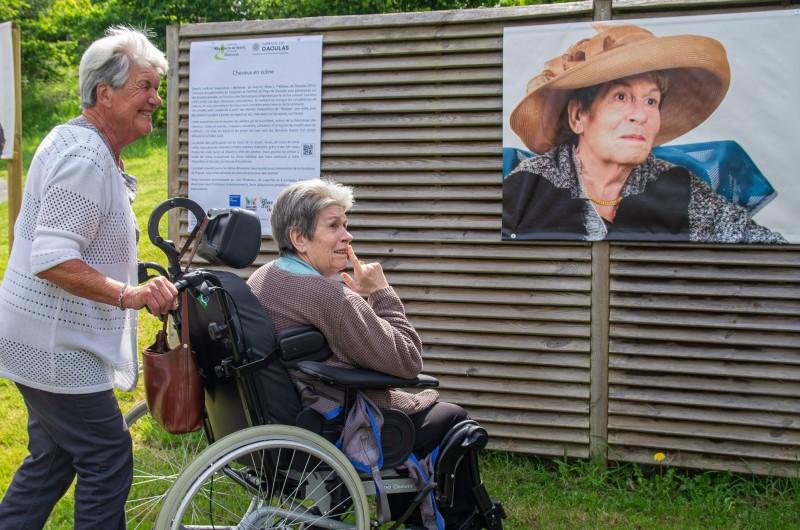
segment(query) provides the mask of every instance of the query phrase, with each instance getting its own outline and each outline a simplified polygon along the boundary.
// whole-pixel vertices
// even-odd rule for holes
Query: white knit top
[[[91,393],[116,387],[130,391],[136,384],[138,373],[136,349],[136,312],[74,296],[52,283],[38,278],[35,274],[71,259],[80,259],[106,276],[133,285],[137,282],[136,226],[123,177],[110,150],[97,132],[82,126],[67,124],[56,127],[40,144],[30,165],[21,211],[15,225],[15,239],[0,291],[0,375],[30,387],[58,393]]]

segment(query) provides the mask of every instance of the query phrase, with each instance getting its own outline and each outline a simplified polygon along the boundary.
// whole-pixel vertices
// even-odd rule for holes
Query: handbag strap
[[[209,223],[208,217],[204,217],[202,221],[196,225],[194,229],[181,249],[178,256],[178,264],[185,254],[190,250],[185,270],[187,273],[195,256],[207,227]]]
[[[188,328],[188,296],[185,290],[180,293],[180,306],[181,338],[180,336],[181,345],[187,345],[191,351],[191,347],[190,336]],[[168,315],[164,315],[161,317],[162,325],[162,331],[166,334],[168,323]]]
[[[186,345],[191,352],[191,346],[189,330],[188,313],[188,295],[185,289],[181,293],[180,307],[181,315],[181,341],[182,345]]]

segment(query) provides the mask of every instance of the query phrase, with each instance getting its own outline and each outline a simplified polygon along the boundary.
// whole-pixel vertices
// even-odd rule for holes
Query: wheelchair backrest
[[[277,354],[278,346],[271,321],[246,283],[235,274],[224,271],[208,271],[205,282],[195,287],[189,287],[188,306],[190,339],[203,375],[206,394],[206,409],[214,440],[248,426],[264,423],[277,423],[292,424],[301,408],[297,392]],[[240,368],[260,360],[267,360],[255,369],[248,371]]]

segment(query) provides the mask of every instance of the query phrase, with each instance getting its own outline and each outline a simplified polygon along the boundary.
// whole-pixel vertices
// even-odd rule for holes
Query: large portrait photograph
[[[503,240],[644,241],[775,244],[800,243],[800,98],[796,97],[800,81],[800,9],[769,12],[510,27],[504,31],[503,74],[503,192],[502,236]]]

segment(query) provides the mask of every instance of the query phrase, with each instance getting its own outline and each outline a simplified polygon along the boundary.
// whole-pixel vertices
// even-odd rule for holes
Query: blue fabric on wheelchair
[[[655,147],[652,152],[656,157],[686,168],[710,185],[713,190],[731,202],[745,207],[753,214],[770,202],[776,195],[775,190],[743,148],[736,141],[713,141],[689,144]],[[538,155],[525,150],[505,147],[503,151],[503,173],[505,179],[521,161]]]

